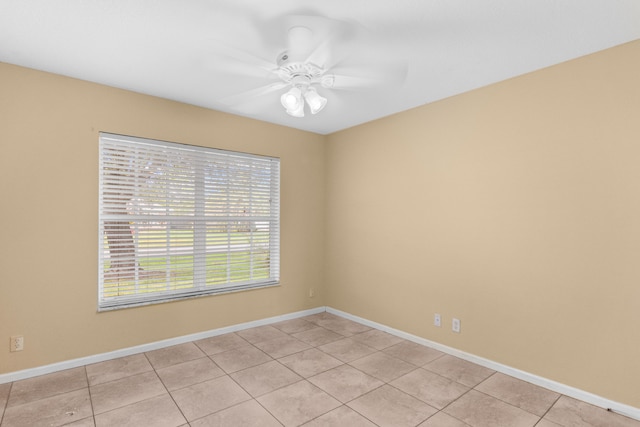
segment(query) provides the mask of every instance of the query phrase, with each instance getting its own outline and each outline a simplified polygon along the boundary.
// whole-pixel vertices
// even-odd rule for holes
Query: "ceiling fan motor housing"
[[[325,70],[322,68],[311,63],[295,61],[291,58],[287,51],[286,51],[277,56],[277,61],[278,69],[277,73],[284,82],[290,83],[295,86],[300,85],[308,86],[313,83],[320,83]]]

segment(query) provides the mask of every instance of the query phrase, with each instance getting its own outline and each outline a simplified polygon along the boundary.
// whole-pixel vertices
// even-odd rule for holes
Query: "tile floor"
[[[328,313],[320,314],[246,330],[33,378],[0,385],[0,426],[188,426],[193,427],[216,426],[318,426],[525,427],[591,426],[606,427],[640,427],[640,422],[607,411],[437,351]]]

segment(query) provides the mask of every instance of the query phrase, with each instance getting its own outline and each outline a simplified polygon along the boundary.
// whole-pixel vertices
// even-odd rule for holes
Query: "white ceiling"
[[[640,38],[640,0],[628,0],[268,0],[0,0],[0,61],[46,71],[249,117],[322,134],[333,132]],[[282,89],[240,106],[230,106],[224,102],[228,97],[269,83],[268,74],[247,76],[247,66],[230,67],[229,57],[219,56],[220,49],[234,49],[271,63],[286,47],[286,40],[273,34],[281,16],[310,14],[359,24],[369,31],[351,41],[333,47],[373,65],[388,61],[407,65],[407,78],[388,87],[353,91],[319,88],[319,92],[329,99],[327,107],[318,114],[297,118],[288,116],[280,104]],[[375,58],[361,53],[375,51]]]

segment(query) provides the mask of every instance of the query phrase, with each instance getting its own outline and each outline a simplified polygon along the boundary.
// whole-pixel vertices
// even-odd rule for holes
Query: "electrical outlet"
[[[455,318],[453,318],[452,321],[452,331],[456,333],[460,333],[461,331],[461,322],[459,319]]]
[[[309,288],[309,298],[311,298],[315,297],[315,288]]]
[[[11,337],[10,338],[10,352],[15,352],[24,350],[24,337],[22,336],[13,336]]]
[[[439,327],[441,327],[441,318],[440,314],[436,313],[435,315],[434,313],[434,326]]]

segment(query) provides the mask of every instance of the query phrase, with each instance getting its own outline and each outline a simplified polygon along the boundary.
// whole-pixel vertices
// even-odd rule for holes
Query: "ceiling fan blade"
[[[265,77],[275,72],[277,68],[275,61],[271,62],[249,52],[219,42],[212,44],[211,48],[203,54],[205,65],[210,70],[226,74],[242,75],[253,77]]]
[[[329,89],[348,90],[355,90],[365,88],[370,88],[378,86],[382,86],[383,82],[380,80],[371,78],[341,75],[340,74],[336,75],[332,75],[333,79],[333,83],[328,87]]]
[[[305,62],[311,63],[319,66],[327,70],[333,67],[351,54],[356,47],[352,42],[360,34],[364,34],[363,27],[356,23],[334,20],[329,20],[323,29],[324,35],[309,53],[306,58]]]
[[[333,48],[334,43],[333,40],[327,39],[317,45],[311,53],[307,56],[306,63],[311,63],[323,68],[326,70],[331,69],[336,64],[346,57],[349,53],[347,49],[339,49]]]
[[[354,90],[372,88],[378,88],[398,86],[404,82],[407,76],[408,68],[405,64],[396,64],[384,66],[379,66],[373,63],[372,67],[366,68],[337,68],[326,74],[322,81],[322,85],[330,89],[347,90]],[[331,85],[331,77],[333,77],[333,82]]]
[[[243,104],[254,100],[257,98],[284,88],[289,85],[289,83],[283,82],[276,82],[240,93],[235,95],[228,96],[220,100],[221,103],[231,106]]]
[[[206,69],[214,74],[223,74],[228,75],[261,78],[269,78],[275,72],[272,70],[267,70],[260,68],[228,58],[212,58],[207,59]]]

